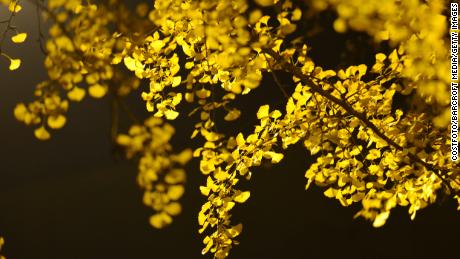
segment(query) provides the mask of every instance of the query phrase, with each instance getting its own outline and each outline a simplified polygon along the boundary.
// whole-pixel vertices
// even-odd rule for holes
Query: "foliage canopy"
[[[115,104],[128,110],[122,99],[131,94],[141,96],[151,116],[142,122],[127,112],[134,122],[128,132],[120,134],[114,126],[113,140],[125,149],[126,157],[139,159],[138,184],[145,190],[143,202],[154,210],[149,223],[156,228],[162,228],[172,223],[173,217],[181,213],[180,199],[184,192],[186,173],[183,167],[193,156],[200,159],[200,170],[208,179],[199,188],[206,199],[197,217],[204,244],[203,254],[210,252],[217,258],[227,258],[244,226],[231,220],[232,208],[250,199],[250,191],[240,189],[238,182],[251,179],[251,169],[260,165],[263,159],[277,164],[284,158],[283,151],[295,143],[301,143],[315,161],[305,173],[307,188],[312,184],[324,187],[324,196],[338,200],[344,207],[359,202],[363,208],[355,215],[371,220],[374,227],[382,227],[395,206],[407,206],[412,220],[418,211],[435,202],[441,196],[449,196],[460,202],[460,169],[450,158],[450,94],[449,57],[446,36],[448,32],[445,0],[380,0],[306,0],[302,1],[280,0],[165,0],[145,1],[132,10],[120,0],[102,0],[94,3],[78,0],[30,0],[50,24],[48,37],[40,36],[40,46],[45,55],[44,65],[48,72],[48,79],[37,84],[34,94],[36,98],[28,103],[19,103],[14,110],[14,116],[21,122],[34,128],[35,138],[49,140],[53,131],[61,129],[67,122],[66,113],[70,106],[90,97],[97,99],[109,96]],[[372,40],[371,49],[386,51],[374,53],[373,65],[355,64],[325,70],[312,59],[309,41],[323,14],[331,12],[337,15],[332,28],[338,33],[365,32]],[[279,87],[285,98],[285,110],[275,110],[267,104],[260,107],[256,115],[259,121],[251,134],[230,136],[217,129],[216,112],[226,112],[222,119],[236,126],[242,112],[234,102],[259,87]],[[181,111],[184,101],[193,105],[194,131],[191,137],[201,147],[175,152],[170,142],[176,129],[168,122],[188,116]],[[22,6],[19,0],[1,0],[11,12],[1,41],[10,40],[18,45],[29,38],[13,26],[15,14],[19,16]],[[21,60],[9,56],[0,46],[1,55],[10,62],[9,70],[20,69]],[[273,85],[262,85],[261,80],[271,74],[274,78]],[[277,73],[289,74],[289,81],[281,83]],[[405,105],[401,105],[395,98],[402,98]]]

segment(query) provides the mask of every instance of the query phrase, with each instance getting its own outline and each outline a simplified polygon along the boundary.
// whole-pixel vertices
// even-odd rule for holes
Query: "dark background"
[[[47,78],[42,63],[43,57],[36,42],[37,35],[35,9],[24,3],[24,8],[15,21],[19,29],[29,33],[29,39],[22,45],[5,44],[4,50],[13,56],[23,58],[23,65],[18,71],[10,72],[6,60],[0,60],[0,234],[6,238],[6,244],[2,252],[8,259],[51,258],[85,259],[108,258],[114,259],[129,258],[210,258],[201,256],[202,238],[198,233],[197,215],[204,198],[199,192],[198,186],[206,181],[198,169],[198,161],[193,161],[188,168],[187,190],[182,202],[184,209],[171,226],[163,230],[155,230],[147,223],[152,211],[141,203],[142,192],[135,183],[136,163],[114,159],[110,138],[110,107],[107,97],[101,101],[88,99],[70,108],[68,122],[64,129],[53,133],[51,141],[41,142],[33,138],[33,130],[14,120],[13,109],[16,103],[30,100],[36,83]],[[378,229],[373,228],[370,222],[352,218],[358,207],[343,208],[337,201],[324,197],[321,189],[314,187],[306,192],[304,174],[310,162],[305,150],[298,146],[288,150],[285,160],[277,166],[266,166],[256,169],[250,182],[245,185],[252,191],[249,201],[235,210],[234,220],[244,222],[244,230],[239,239],[242,243],[231,251],[231,258],[458,258],[460,215],[453,200],[421,210],[414,221],[410,220],[406,208],[394,210],[386,225]],[[240,121],[242,130],[247,132],[252,129],[257,106],[268,102],[282,103],[282,96],[268,79],[253,94],[240,102],[245,113]],[[317,40],[313,42],[313,54],[333,64],[349,39],[330,33],[318,34]],[[191,144],[189,124],[183,121],[174,122],[179,131],[174,140],[177,151]],[[138,105],[137,110],[140,115],[147,116],[137,95],[130,102]],[[5,11],[2,7],[0,17],[5,17]]]

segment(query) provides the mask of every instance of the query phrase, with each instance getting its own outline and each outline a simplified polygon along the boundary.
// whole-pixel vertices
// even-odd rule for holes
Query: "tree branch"
[[[39,44],[40,49],[45,56],[47,55],[47,52],[43,44],[44,38],[45,38],[42,31],[41,11],[42,8],[40,4],[36,3],[36,9],[37,23],[38,37],[37,41]],[[43,5],[43,1],[45,0],[36,0],[36,2],[40,1]]]
[[[11,25],[13,19],[16,13],[16,8],[18,4],[17,0],[15,3],[14,1],[13,11],[11,11],[10,18],[9,16],[8,20],[2,21],[2,23],[7,23],[6,27],[2,35],[0,42],[0,53],[2,53],[2,47],[5,40],[7,34],[9,30],[13,29],[13,27]]]
[[[275,82],[275,83],[278,87],[282,93],[285,98],[288,99],[289,97],[289,96],[283,87],[283,86],[276,75],[274,70],[271,65],[268,61],[266,53],[264,53],[265,59],[267,59],[267,62],[272,76]]]
[[[284,58],[273,50],[268,48],[265,48],[261,50],[273,57],[283,69],[285,69],[301,80],[309,86],[312,92],[317,93],[343,108],[346,112],[360,120],[378,136],[394,148],[400,151],[404,151],[404,148],[391,139],[374,124],[367,117],[365,112],[360,113],[353,108],[349,103],[334,96],[332,94],[325,90],[309,76],[302,73],[300,69],[289,62],[286,62]],[[432,172],[442,180],[449,190],[453,192],[453,190],[449,182],[446,178],[449,172],[448,169],[439,167],[428,163],[423,160],[415,154],[408,152],[408,155],[412,162],[420,164]]]

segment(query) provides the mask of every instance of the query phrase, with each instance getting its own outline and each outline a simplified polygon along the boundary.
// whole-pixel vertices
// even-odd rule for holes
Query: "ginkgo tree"
[[[356,215],[372,221],[374,227],[382,227],[395,206],[406,206],[412,220],[418,211],[434,203],[441,194],[460,201],[460,167],[450,159],[450,83],[449,68],[447,2],[443,0],[382,0],[378,1],[362,0],[165,0],[145,1],[131,9],[120,0],[85,1],[78,0],[30,0],[50,25],[48,34],[39,41],[45,56],[44,65],[48,73],[48,79],[37,84],[34,93],[36,98],[30,102],[17,104],[13,115],[21,122],[34,128],[35,138],[49,140],[53,131],[61,129],[67,122],[66,113],[70,107],[88,97],[99,99],[111,94],[118,104],[128,110],[123,101],[129,95],[141,96],[150,115],[144,122],[132,117],[133,124],[126,133],[113,132],[113,140],[126,151],[126,157],[139,159],[137,182],[144,190],[143,202],[154,210],[149,223],[156,228],[162,228],[172,223],[173,217],[181,213],[180,199],[184,192],[186,177],[184,166],[193,157],[200,160],[199,169],[207,178],[199,189],[206,199],[197,217],[204,244],[203,254],[210,253],[217,258],[226,258],[242,231],[244,225],[231,219],[232,208],[250,199],[250,190],[242,190],[238,182],[250,180],[251,170],[263,162],[278,163],[289,146],[300,143],[315,161],[306,172],[306,190],[312,184],[324,187],[324,196],[338,200],[343,207],[359,202],[362,208]],[[358,32],[367,34],[376,46],[386,46],[384,53],[374,52],[372,65],[355,64],[323,70],[312,57],[309,29],[321,24],[319,19],[327,12],[336,14],[332,28],[339,34]],[[225,114],[222,119],[237,127],[241,112],[236,101],[245,95],[250,97],[254,89],[274,86],[260,83],[265,76],[272,76],[285,97],[285,109],[275,110],[268,104],[260,107],[256,115],[259,122],[250,134],[240,133],[232,136],[218,130],[216,114]],[[181,110],[185,103],[192,105],[195,122],[189,125],[194,130],[189,143],[199,143],[199,148],[175,151],[170,141],[175,131],[171,122],[188,116]],[[1,40],[19,43],[27,40],[27,35],[13,25],[15,15],[19,15],[22,8],[19,0],[1,0],[11,13]],[[21,62],[0,49],[2,56],[10,62],[9,70],[19,69]],[[278,73],[288,74],[282,86]],[[395,97],[404,99],[405,106],[397,105]]]

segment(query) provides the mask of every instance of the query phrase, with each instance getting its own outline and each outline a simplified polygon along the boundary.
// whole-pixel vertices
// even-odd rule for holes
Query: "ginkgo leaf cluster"
[[[3,39],[7,36],[8,32],[16,32],[10,39],[13,43],[18,44],[23,43],[27,38],[27,33],[23,32],[20,33],[13,24],[15,15],[21,11],[22,7],[18,0],[1,0],[0,4],[7,5],[9,13],[10,12],[8,20],[2,21],[2,23],[6,23],[6,25],[2,35],[0,39],[1,43],[0,44],[0,55],[9,61],[10,64],[8,68],[12,71],[18,69],[21,65],[21,59],[17,58],[13,58],[3,51],[2,50],[2,45],[5,39]]]
[[[83,101],[88,95],[96,99],[109,98],[114,106],[126,108],[122,99],[133,93],[144,103],[149,116],[143,123],[132,117],[133,124],[125,135],[118,132],[118,125],[112,127],[113,140],[124,149],[127,157],[138,159],[138,184],[144,191],[143,202],[154,210],[149,223],[156,228],[164,228],[183,210],[179,200],[184,195],[186,176],[184,166],[193,157],[199,159],[199,170],[207,180],[198,188],[205,200],[197,217],[199,227],[198,232],[204,236],[202,253],[212,253],[215,258],[227,258],[243,229],[243,224],[232,220],[232,208],[250,200],[252,190],[240,187],[239,182],[251,179],[252,171],[264,161],[275,164],[283,161],[286,148],[296,144],[304,146],[313,162],[305,173],[306,190],[313,184],[322,188],[326,197],[335,199],[343,206],[359,203],[361,210],[355,215],[371,220],[374,227],[382,227],[396,206],[407,207],[412,220],[421,209],[436,202],[440,195],[449,196],[460,203],[460,168],[449,159],[450,139],[446,114],[449,108],[448,57],[446,42],[445,0],[421,1],[304,0],[302,4],[289,0],[257,0],[255,5],[245,0],[179,0],[157,0],[151,5],[143,3],[132,10],[118,0],[111,0],[96,4],[78,0],[49,0],[43,8],[51,20],[44,63],[49,78],[35,87],[35,99],[29,103],[19,103],[14,110],[14,116],[20,121],[35,127],[34,135],[41,140],[51,139],[51,130],[61,129],[67,122],[66,114],[71,104]],[[337,33],[356,31],[367,33],[377,46],[385,46],[390,49],[384,53],[376,51],[372,55],[372,64],[351,64],[324,70],[312,56],[308,36],[310,32],[301,31],[325,12],[333,10],[337,15],[333,27]],[[281,88],[285,108],[277,110],[270,104],[262,105],[254,115],[259,121],[249,134],[237,133],[233,137],[218,129],[222,121],[236,128],[245,109],[237,106],[243,95],[252,98],[252,92],[269,87]],[[170,143],[175,131],[171,121],[183,119],[188,114],[191,118],[191,143],[198,143],[199,147],[175,153]],[[27,38],[26,34],[18,32],[11,40],[19,44]],[[280,85],[277,73],[288,75],[287,87]],[[21,61],[4,55],[11,62],[10,69],[17,69]],[[274,83],[261,83],[270,73],[275,78]],[[403,98],[407,105],[399,105],[396,98]],[[193,107],[191,112],[185,112],[185,106]],[[20,10],[13,6],[13,13]]]

